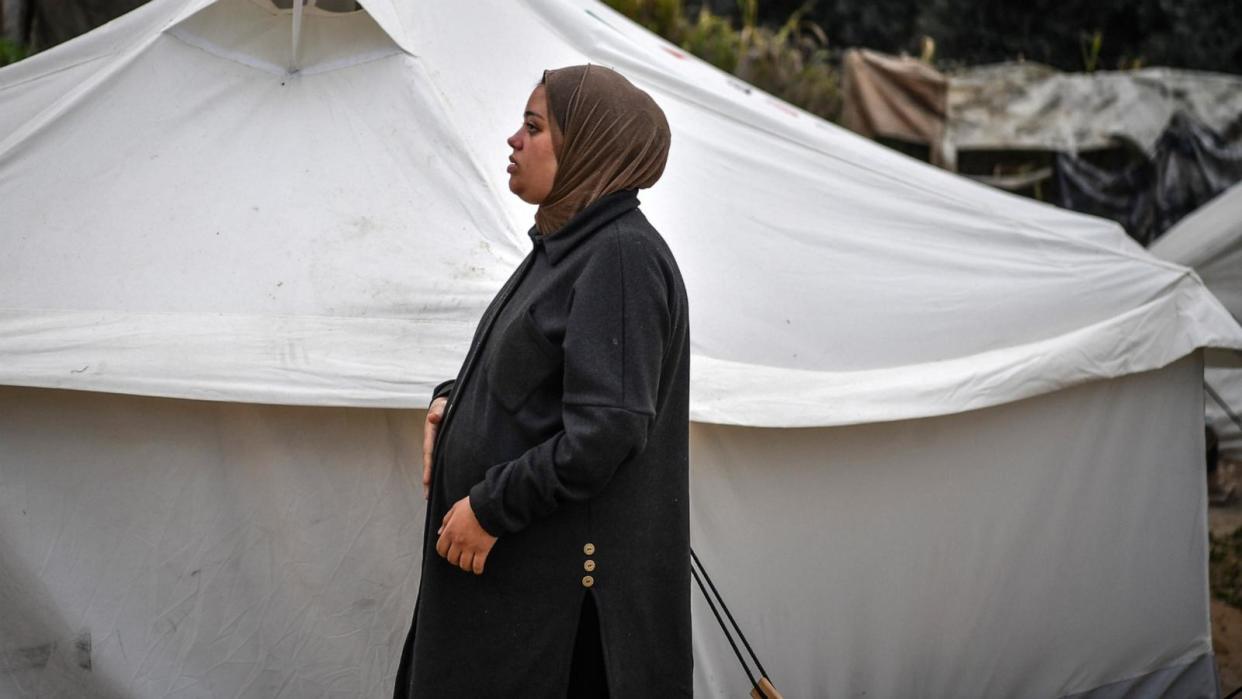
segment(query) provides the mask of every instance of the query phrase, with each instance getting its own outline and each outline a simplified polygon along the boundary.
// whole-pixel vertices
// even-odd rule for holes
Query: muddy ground
[[[1222,463],[1217,483],[1212,490],[1212,505],[1208,511],[1212,545],[1210,562],[1212,595],[1211,609],[1213,646],[1215,652],[1223,697],[1242,686],[1242,464]]]

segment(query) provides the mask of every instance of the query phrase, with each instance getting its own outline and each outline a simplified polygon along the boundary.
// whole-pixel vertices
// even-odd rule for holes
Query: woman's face
[[[557,168],[549,121],[545,86],[539,85],[532,92],[526,105],[522,126],[506,141],[513,150],[508,168],[510,190],[525,202],[532,204],[541,204],[551,191]]]

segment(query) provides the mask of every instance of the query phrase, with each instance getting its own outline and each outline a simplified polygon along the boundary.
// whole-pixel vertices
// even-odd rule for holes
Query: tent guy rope
[[[692,547],[691,552],[691,573],[738,660],[752,685],[751,698],[756,699],[782,699],[782,695],[773,686],[764,667],[729,610],[717,588]],[[753,673],[743,657],[737,645],[717,608],[717,602],[727,618],[735,634],[741,641],[759,673],[760,677],[756,680]],[[709,595],[708,586],[711,591]]]

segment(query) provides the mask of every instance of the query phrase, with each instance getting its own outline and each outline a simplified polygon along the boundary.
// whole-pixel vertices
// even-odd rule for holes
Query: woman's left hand
[[[436,547],[437,553],[453,565],[477,575],[483,572],[486,559],[497,539],[481,527],[474,513],[467,496],[457,501],[443,518]]]

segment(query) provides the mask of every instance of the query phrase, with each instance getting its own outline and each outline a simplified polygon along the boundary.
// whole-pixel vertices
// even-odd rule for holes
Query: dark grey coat
[[[688,696],[692,694],[688,514],[688,308],[682,279],[668,246],[640,212],[636,192],[627,190],[600,199],[547,239],[532,233],[533,249],[484,314],[458,379],[446,388],[451,399],[437,440],[423,551],[421,590],[397,680],[396,697],[564,698],[580,609],[587,593],[596,596],[611,696]],[[461,571],[435,554],[437,525],[453,503],[467,494],[481,524],[498,538],[481,577]]]

